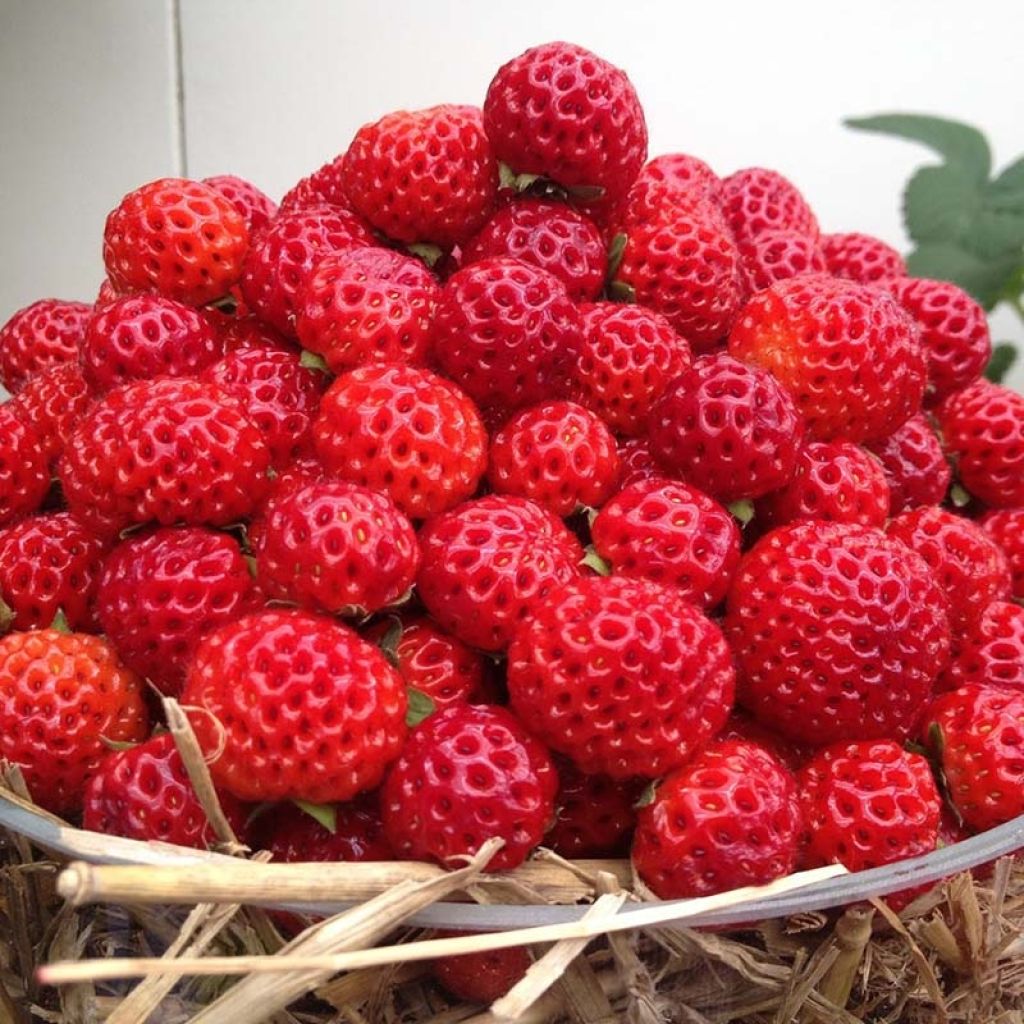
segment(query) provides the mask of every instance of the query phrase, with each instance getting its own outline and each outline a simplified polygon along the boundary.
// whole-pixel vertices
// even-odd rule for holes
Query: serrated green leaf
[[[1009,267],[1019,266],[1024,259],[1024,212],[1016,213],[1006,210],[994,210],[985,199],[973,217],[969,230],[959,241],[963,248],[985,261],[998,262]]]
[[[337,823],[337,807],[332,804],[318,804],[302,800],[296,799],[292,801],[296,807],[313,818],[325,829],[333,835],[336,831]]]
[[[929,166],[918,169],[908,182],[903,196],[903,212],[908,234],[916,243],[935,242],[959,242],[970,235],[975,216],[981,208],[982,198],[979,185],[964,168],[949,165],[940,167]]]
[[[413,687],[407,687],[407,708],[406,723],[409,728],[415,727],[434,712],[435,705],[432,699],[424,692]]]
[[[851,128],[883,134],[921,143],[945,158],[949,164],[959,166],[970,174],[975,182],[980,183],[987,179],[991,170],[991,152],[985,136],[975,127],[957,121],[926,115],[893,113],[846,119],[844,123]]]
[[[908,273],[913,276],[933,278],[950,281],[960,286],[973,296],[987,309],[991,309],[1002,296],[1008,281],[1014,273],[1016,261],[1008,258],[996,261],[986,261],[956,244],[944,242],[920,244],[907,258]]]
[[[1002,383],[1019,356],[1018,350],[1014,344],[1007,342],[995,344],[989,362],[984,372],[986,378],[995,383]]]

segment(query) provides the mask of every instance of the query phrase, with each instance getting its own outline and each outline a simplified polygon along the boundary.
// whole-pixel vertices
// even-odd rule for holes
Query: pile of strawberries
[[[909,857],[1024,813],[1024,397],[981,378],[991,350],[984,310],[954,284],[911,278],[895,249],[862,233],[823,235],[805,197],[779,172],[752,167],[720,179],[701,159],[676,153],[648,160],[644,114],[626,74],[578,46],[555,42],[528,51],[497,70],[483,104],[394,112],[359,130],[347,150],[274,202],[238,177],[153,181],[126,195],[109,216],[102,245],[106,276],[95,304],[44,299],[16,313],[0,331],[0,381],[15,397],[0,408],[0,755],[21,766],[34,800],[95,830],[203,847],[214,838],[152,695],[176,696],[189,713],[229,817],[251,844],[284,859],[427,859],[446,864],[496,835],[505,843],[491,867],[513,868],[542,843],[571,858],[632,854],[640,878],[661,898],[708,894],[836,860],[855,870]]]

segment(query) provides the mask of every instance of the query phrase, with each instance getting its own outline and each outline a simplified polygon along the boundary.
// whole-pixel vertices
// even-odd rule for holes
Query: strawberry
[[[433,714],[411,733],[400,755],[388,773],[380,795],[385,835],[400,859],[433,860],[446,865],[451,858],[475,853],[488,838],[501,837],[505,844],[488,864],[487,871],[502,870],[518,866],[541,840],[553,812],[558,777],[548,752],[508,711],[500,707],[462,705]]]
[[[539,267],[560,279],[575,302],[594,300],[602,289],[607,271],[607,255],[600,231],[591,220],[564,204],[541,199],[519,199],[503,207],[462,247],[461,262],[463,267],[493,257],[510,257]]]
[[[318,262],[300,291],[295,329],[304,347],[323,356],[333,373],[340,373],[368,363],[402,362],[422,365],[426,359],[434,313],[441,290],[435,278],[420,261],[386,249],[367,247],[336,255],[328,255]]]
[[[977,522],[1003,551],[1012,574],[1012,594],[1016,598],[1024,601],[1024,508],[992,510],[986,513]]]
[[[730,714],[723,728],[717,737],[717,741],[735,740],[751,743],[765,749],[794,774],[813,755],[813,747],[795,743],[768,728],[743,709],[736,707]]]
[[[925,742],[940,762],[949,797],[957,813],[967,826],[978,831],[987,830],[1024,814],[1024,760],[1021,755],[1021,738],[1024,727],[1024,693],[982,685],[968,685],[937,698],[927,710],[922,732]]]
[[[557,765],[559,780],[554,823],[545,835],[543,844],[568,859],[621,857],[627,854],[636,818],[634,807],[644,785],[643,780],[614,780],[602,775],[585,775],[569,761],[560,760]]]
[[[768,750],[752,742],[731,740],[714,743],[689,763],[674,770],[658,784],[651,802],[639,810],[632,855],[636,872],[658,897],[665,899],[706,896],[744,886],[766,884],[793,871],[799,854],[802,822],[793,775]]]
[[[740,534],[735,520],[722,506],[697,489],[661,478],[633,482],[617,494],[602,508],[592,523],[591,532],[596,552],[610,564],[615,574],[677,586],[686,599],[703,608],[715,607],[724,597],[740,559]]]
[[[890,282],[907,274],[906,264],[898,251],[878,238],[865,234],[853,232],[824,235],[820,239],[827,271],[834,276],[862,283],[888,287]]]
[[[0,328],[0,385],[13,394],[19,392],[31,377],[54,366],[76,362],[85,331],[86,324],[94,309],[89,304],[45,298],[19,310]]]
[[[94,311],[100,310],[118,298],[122,297],[122,293],[117,290],[111,283],[109,279],[105,277],[102,282],[98,291],[94,306],[89,309],[89,316]]]
[[[821,273],[825,272],[825,259],[817,240],[811,235],[789,230],[765,230],[750,238],[744,239],[738,243],[742,272],[749,292],[762,291],[778,281],[806,274]]]
[[[784,487],[761,498],[757,504],[758,520],[770,526],[779,526],[800,519],[814,519],[858,524],[864,526],[884,527],[888,518],[890,504],[889,489],[881,464],[862,448],[847,441],[811,442],[804,446],[798,455],[794,475]]]
[[[755,366],[748,366],[725,354],[702,356],[668,388],[650,415],[650,444],[655,456],[670,475],[684,477],[687,481],[724,502],[757,497],[782,487],[792,477],[803,436],[803,423],[790,396],[771,374]]]
[[[120,292],[155,291],[168,298],[198,306],[224,296],[238,282],[250,237],[245,221],[231,201],[210,185],[179,178],[162,178],[130,191],[107,217],[104,233],[103,257],[107,275],[113,287]]]
[[[919,326],[928,366],[929,400],[938,401],[970,384],[981,375],[991,355],[991,341],[985,311],[972,297],[951,282],[907,277],[901,277],[886,284],[888,289]]]
[[[951,469],[943,454],[941,445],[927,419],[920,414],[909,419],[899,428],[886,438],[868,443],[866,447],[877,457],[887,481],[890,495],[890,511],[894,515],[925,505],[937,505],[943,501],[951,481]]]
[[[280,333],[290,338],[295,337],[295,320],[302,287],[309,272],[324,256],[375,244],[375,240],[368,226],[354,213],[337,207],[317,207],[279,216],[251,247],[244,262],[240,284],[241,294],[249,308]]]
[[[754,295],[741,311],[729,339],[729,351],[734,357],[770,370],[793,395],[806,420],[809,436],[815,440],[873,441],[892,433],[920,408],[925,382],[925,364],[915,324],[890,295],[872,287],[821,275],[806,275],[781,281]]]
[[[417,111],[397,111],[359,129],[345,154],[342,172],[345,191],[354,209],[379,231],[390,238],[405,243],[432,243],[445,248],[463,243],[484,224],[495,204],[498,186],[498,170],[478,108],[448,104]]]
[[[481,406],[493,406],[505,412],[561,395],[565,390],[567,376],[576,360],[581,334],[580,316],[560,280],[543,270],[508,257],[480,261],[455,273],[444,286],[434,322],[433,358],[442,371]]]
[[[665,472],[657,461],[653,452],[648,437],[629,438],[619,444],[620,474],[620,487],[624,488],[638,481],[665,476]]]
[[[816,240],[819,235],[817,220],[802,194],[792,183],[777,171],[760,168],[748,168],[737,172],[722,180],[719,193],[722,212],[731,231],[738,241],[747,241],[766,231],[788,231]]]
[[[738,666],[740,701],[758,720],[796,742],[814,745],[841,740],[907,736],[948,657],[950,640],[946,600],[921,556],[878,531],[854,525],[802,520],[767,534],[742,560],[728,596],[725,630]]]
[[[339,154],[312,173],[299,181],[283,196],[279,208],[279,214],[291,213],[300,210],[326,206],[330,206],[353,210],[345,190],[344,173],[343,168],[344,154]]]
[[[684,599],[678,590],[647,581],[612,577],[589,577],[567,583],[534,600],[509,649],[508,684],[511,706],[536,736],[573,761],[583,772],[623,779],[635,777],[656,778],[690,759],[723,725],[733,700],[734,673],[727,646],[718,627]]]
[[[556,401],[527,408],[514,416],[494,434],[491,443],[488,479],[494,492],[526,497],[557,515],[567,516],[580,507],[599,507],[615,492],[620,470],[616,442],[605,424],[589,410],[570,402]]]
[[[444,631],[427,616],[417,615],[396,619],[393,615],[373,625],[364,635],[381,646],[396,627],[399,632],[393,651],[392,660],[406,684],[430,698],[436,711],[467,703],[475,704],[490,703],[494,699],[493,687],[487,674],[484,656]]]
[[[78,364],[61,364],[36,373],[11,401],[11,408],[36,431],[47,463],[51,469],[55,466],[75,425],[86,413],[92,402],[88,386]]]
[[[938,843],[941,801],[927,760],[919,754],[909,752],[890,739],[837,742],[819,751],[798,774],[799,801],[806,828],[805,865],[810,867],[838,862],[851,871],[861,871],[933,851]]]
[[[995,508],[1024,507],[1024,395],[982,379],[948,397],[935,411],[944,445],[956,462],[956,471],[964,487],[979,500]]]
[[[123,384],[159,376],[194,377],[223,355],[223,343],[209,321],[195,309],[159,295],[140,294],[117,299],[98,312],[89,320],[81,350],[81,361],[85,378],[94,394],[101,394]]]
[[[1009,601],[992,601],[980,616],[955,643],[952,658],[937,684],[938,691],[953,690],[968,684],[990,685],[1024,691],[1024,607]]]
[[[46,451],[37,430],[29,423],[23,409],[16,408],[13,402],[0,405],[0,527],[14,523],[37,510],[42,504],[50,485]]]
[[[237,541],[229,535],[200,527],[164,527],[130,536],[115,547],[105,560],[97,591],[97,616],[103,629],[127,665],[163,693],[174,697],[180,694],[191,658],[203,634],[259,607],[260,597]]]
[[[977,524],[938,507],[926,506],[902,514],[891,521],[886,531],[889,536],[917,553],[928,565],[938,586],[944,591],[949,604],[949,620],[954,637],[977,622],[992,601],[1009,599],[1011,592],[1011,578],[1008,565],[1001,549]]]
[[[487,435],[474,404],[452,384],[427,371],[390,363],[359,368],[336,379],[323,398],[314,430],[317,453],[330,474],[388,494],[404,514],[417,520],[439,514],[472,497],[486,468]]]
[[[277,805],[258,815],[251,828],[250,841],[254,848],[271,851],[274,863],[311,862],[366,862],[394,860],[394,855],[384,833],[376,794],[362,794],[355,799],[332,807],[335,818],[332,832],[310,814],[291,803]]]
[[[613,218],[613,222],[622,227],[655,219],[664,206],[683,206],[689,208],[705,203],[716,201],[720,181],[712,169],[703,160],[687,154],[665,154],[652,159],[641,169]]]
[[[338,614],[367,614],[402,600],[412,587],[421,558],[412,526],[386,495],[343,480],[309,484],[276,499],[268,510],[256,554],[258,579],[268,592],[303,607]]]
[[[195,793],[181,757],[170,733],[161,733],[136,746],[112,753],[102,762],[86,786],[83,805],[83,827],[91,831],[146,841],[157,841],[206,850],[216,844],[217,838]],[[237,835],[244,835],[246,814],[243,805],[228,794],[218,794],[220,805]]]
[[[104,741],[141,741],[148,732],[147,714],[140,680],[120,663],[113,648],[104,639],[84,634],[47,629],[12,633],[0,639],[0,756],[21,767],[34,802],[57,815],[75,811],[81,806],[85,784],[109,752]]]
[[[59,611],[63,612],[71,629],[91,632],[95,626],[92,606],[106,545],[66,512],[54,512],[27,518],[0,531],[0,633],[7,626],[22,631],[50,626]]]
[[[251,348],[233,351],[205,370],[201,377],[235,399],[252,422],[261,430],[270,455],[271,464],[276,468],[284,468],[295,459],[312,454],[313,447],[313,425],[326,384],[323,373],[302,365],[297,353],[276,349]]]
[[[716,212],[705,206],[692,207],[666,205],[652,218],[628,227],[624,253],[616,275],[618,282],[628,287],[636,301],[664,316],[698,354],[710,351],[727,335],[742,305],[744,290],[739,253],[734,240]]]
[[[578,187],[601,192],[596,197],[608,203],[625,194],[643,165],[647,154],[647,128],[637,94],[625,73],[584,48],[566,42],[554,42],[529,49],[500,68],[489,85],[483,109],[484,126],[497,158],[518,173],[541,175],[571,191]]]
[[[614,430],[629,437],[645,433],[650,410],[671,382],[691,366],[689,345],[662,316],[640,306],[601,302],[582,307],[582,341],[575,376],[579,391],[578,400],[602,418]]]
[[[221,339],[225,353],[230,353],[252,349],[268,349],[292,352],[297,351],[297,346],[253,314],[227,317],[215,324]]]
[[[214,783],[243,801],[299,799],[315,803],[343,801],[379,785],[388,764],[398,755],[405,737],[405,686],[378,649],[335,620],[294,610],[269,610],[243,617],[214,630],[202,640],[191,663],[181,702],[205,711],[193,716],[193,724],[204,751],[224,750],[210,765]]]
[[[524,498],[494,495],[466,503],[429,521],[420,533],[422,562],[417,582],[419,597],[438,624],[467,644],[488,651],[501,651],[509,645],[515,626],[529,616],[534,605],[558,585],[579,576],[583,552],[577,540],[557,517]]]
[[[525,946],[500,949],[439,958],[431,962],[431,971],[437,982],[460,1001],[489,1005],[504,995],[524,976],[533,961]],[[465,933],[449,932],[437,932],[435,938],[454,937]]]
[[[269,226],[277,212],[277,205],[269,197],[253,184],[237,176],[225,174],[202,179],[202,183],[214,189],[230,202],[236,211],[243,219],[252,238],[255,234]]]
[[[278,500],[308,484],[322,482],[327,478],[322,464],[313,457],[304,456],[296,459],[277,472],[270,482],[263,498],[251,515],[245,528],[249,549],[256,552],[259,548],[268,512]]]
[[[237,521],[255,508],[266,489],[269,454],[261,433],[235,406],[232,399],[214,386],[197,381],[166,379],[133,383],[110,393],[76,426],[62,458],[60,475],[68,507],[82,522],[100,534],[111,534],[129,526],[148,522],[223,525]]]

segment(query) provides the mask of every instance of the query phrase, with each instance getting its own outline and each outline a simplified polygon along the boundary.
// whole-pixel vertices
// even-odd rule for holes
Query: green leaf
[[[325,829],[333,835],[336,831],[337,825],[337,809],[335,805],[329,804],[318,804],[294,798],[293,804],[305,813],[312,817]]]
[[[970,236],[973,223],[981,205],[981,193],[978,183],[962,168],[954,166],[924,167],[915,172],[909,181],[904,192],[903,209],[907,230],[912,239],[917,243],[952,241],[959,241]]]
[[[62,608],[58,608],[49,628],[56,631],[67,634],[72,632],[65,614]]]
[[[973,296],[987,309],[991,309],[1003,295],[1007,281],[1014,275],[1016,260],[1009,258],[994,261],[984,260],[954,243],[937,242],[922,244],[907,257],[908,274],[917,277],[927,277],[950,281],[963,288]]]
[[[407,708],[406,723],[409,728],[415,727],[434,712],[435,708],[434,702],[427,694],[413,687],[407,687],[407,698],[408,704]]]
[[[963,508],[970,504],[972,497],[960,483],[953,483],[950,489],[949,495],[951,503],[957,508]]]
[[[1019,356],[1016,346],[1008,342],[1002,342],[994,346],[991,357],[984,374],[987,379],[995,383],[1002,383]],[[0,615],[0,622],[2,622],[2,615]]]
[[[402,638],[402,623],[398,616],[390,616],[390,625],[378,642],[378,647],[392,666],[397,669],[399,665],[398,649]]]
[[[937,756],[941,758],[944,751],[945,744],[944,735],[938,722],[931,722],[928,727],[927,732],[927,744],[930,750]]]
[[[746,527],[755,517],[755,507],[753,501],[746,499],[742,499],[730,503],[727,507],[731,515],[739,521],[742,527]]]
[[[516,175],[509,165],[499,161],[499,187],[503,189],[516,189]]]
[[[250,574],[253,579],[258,578],[258,568],[257,559],[251,554],[244,554],[243,556]]]
[[[599,555],[593,545],[588,545],[585,550],[585,555],[579,564],[593,569],[598,575],[605,576],[610,576],[612,571],[609,563]]]
[[[992,185],[993,190],[998,191],[1013,192],[1024,191],[1024,155],[1008,166],[993,180]]]
[[[926,115],[893,113],[846,119],[844,123],[851,128],[883,134],[921,143],[945,158],[949,164],[958,166],[968,172],[977,183],[987,180],[991,170],[991,152],[984,134],[972,126],[952,120]]]
[[[608,292],[609,298],[613,301],[628,303],[633,303],[637,300],[634,288],[625,282],[617,280],[612,282],[608,287]]]
[[[443,255],[443,251],[440,246],[427,243],[415,243],[407,246],[408,251],[422,260],[428,267],[433,268],[439,261]]]
[[[323,357],[307,350],[303,350],[300,359],[300,365],[304,367],[317,370],[328,375],[330,371]]]
[[[658,785],[657,780],[653,780],[644,789],[637,800],[633,805],[633,809],[638,810],[650,805],[654,802]]]
[[[132,741],[114,740],[102,735],[100,737],[101,743],[108,749],[115,752],[119,752],[133,749],[138,744]]]
[[[614,278],[621,264],[628,238],[626,234],[620,232],[614,236],[610,244],[608,252],[608,267],[607,276],[609,280]]]
[[[525,192],[535,185],[537,182],[542,180],[542,175],[538,174],[524,173],[516,176],[514,188],[519,192]],[[548,180],[544,179],[545,183]]]

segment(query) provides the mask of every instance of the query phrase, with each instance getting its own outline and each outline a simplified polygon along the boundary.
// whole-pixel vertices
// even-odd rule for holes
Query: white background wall
[[[0,0],[0,323],[16,308],[44,295],[91,299],[101,278],[100,243],[104,214],[132,186],[163,174],[238,173],[278,196],[301,176],[344,148],[359,125],[399,106],[419,107],[445,101],[480,103],[495,67],[534,43],[560,37],[580,42],[627,69],[638,89],[648,117],[652,153],[679,149],[701,155],[721,173],[755,164],[779,168],[802,187],[827,230],[863,229],[905,247],[899,211],[899,193],[910,172],[929,157],[919,147],[844,130],[842,116],[893,110],[933,112],[973,122],[988,131],[999,164],[1024,152],[1021,0],[786,0],[707,3],[677,0],[516,0],[512,5],[463,0],[171,0]],[[994,334],[1024,343],[1024,327],[1006,310],[995,318]],[[1014,378],[1024,388],[1024,365]]]

